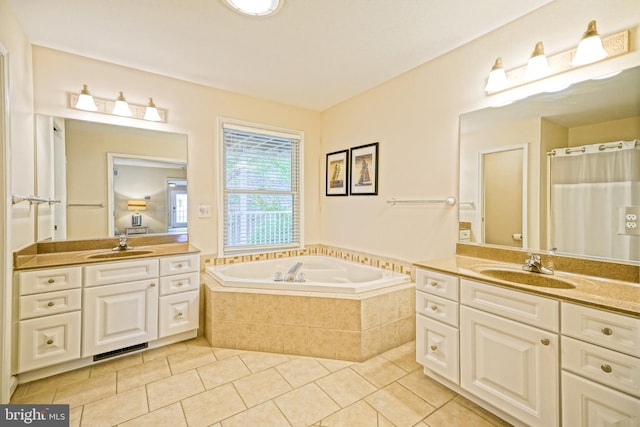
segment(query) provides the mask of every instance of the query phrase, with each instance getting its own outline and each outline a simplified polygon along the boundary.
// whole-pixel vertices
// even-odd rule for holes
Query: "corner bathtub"
[[[261,261],[246,262],[206,267],[205,271],[225,287],[250,288],[261,290],[289,290],[315,292],[353,294],[384,288],[408,282],[412,279],[408,275],[327,256],[298,256],[300,257],[283,258]],[[302,267],[298,273],[304,273],[305,282],[295,282],[275,281],[276,271],[285,276],[288,270],[297,262],[302,262]]]

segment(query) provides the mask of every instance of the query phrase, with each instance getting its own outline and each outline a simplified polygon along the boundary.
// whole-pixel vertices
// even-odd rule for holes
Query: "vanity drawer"
[[[199,272],[189,273],[160,277],[160,295],[166,295],[197,290],[199,289],[199,275]]]
[[[143,260],[138,260],[122,261],[85,266],[85,287],[127,282],[142,280],[158,277],[159,266],[158,265],[158,259],[145,259]]]
[[[416,294],[416,309],[417,313],[424,315],[430,318],[435,319],[455,327],[458,327],[458,303],[444,298],[418,291]]]
[[[567,337],[562,337],[562,368],[627,393],[640,397],[640,359]]]
[[[461,279],[461,302],[466,305],[533,326],[556,332],[559,330],[559,302],[554,300],[522,292],[464,279]]]
[[[191,255],[185,255],[165,257],[160,259],[160,275],[164,276],[169,275],[192,272],[199,272],[199,255],[195,254]]]
[[[20,295],[24,295],[68,289],[77,288],[81,287],[82,283],[82,267],[66,267],[64,268],[48,269],[24,271],[18,273],[18,278],[20,290]]]
[[[418,268],[416,271],[416,289],[425,292],[456,301],[458,300],[459,290],[459,279],[457,276],[453,276]]]
[[[563,302],[561,307],[562,315],[562,334],[638,357],[640,357],[640,319],[626,316],[606,311]]]
[[[33,295],[21,296],[19,301],[20,311],[20,320],[60,313],[81,309],[81,289],[68,290],[53,292],[42,293]]]

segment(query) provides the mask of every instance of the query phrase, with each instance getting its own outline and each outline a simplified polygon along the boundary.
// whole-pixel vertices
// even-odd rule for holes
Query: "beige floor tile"
[[[222,427],[247,427],[251,426],[268,427],[290,427],[291,425],[282,413],[273,402],[270,400],[259,405],[242,412],[232,417],[222,421]]]
[[[378,413],[378,427],[398,427],[389,420],[382,415],[383,414]]]
[[[487,420],[496,426],[503,427],[508,427],[512,425],[495,415],[467,399],[459,395],[454,398],[454,401],[463,406],[464,406]]]
[[[159,409],[137,418],[135,418],[120,425],[119,427],[162,427],[166,426],[177,427],[186,427],[187,423],[180,403],[178,402],[173,404]]]
[[[99,363],[91,366],[91,372],[90,376],[100,376],[115,372],[121,369],[141,364],[143,360],[142,359],[142,353],[137,354]]]
[[[434,407],[439,408],[456,396],[454,392],[431,379],[418,370],[406,375],[397,381],[399,383],[408,389]]]
[[[38,380],[28,383],[28,389],[26,395],[37,394],[47,391],[54,391],[60,386],[84,380],[90,378],[91,367],[86,367]]]
[[[84,406],[80,406],[69,410],[71,411],[70,412],[69,417],[69,426],[67,427],[80,427],[81,420]]]
[[[354,364],[354,362],[350,361],[331,359],[319,358],[315,359],[320,363],[327,369],[331,372],[335,372],[350,366]]]
[[[98,377],[92,377],[58,387],[53,404],[69,404],[71,409],[72,408],[116,394],[116,372],[110,374]]]
[[[203,366],[216,361],[216,359],[210,347],[188,347],[187,351],[168,356],[167,358],[171,371],[173,375]]]
[[[240,394],[247,407],[252,407],[287,392],[291,390],[291,386],[287,382],[274,368],[258,372],[238,380],[233,383]]]
[[[187,345],[183,342],[176,343],[148,350],[142,353],[143,359],[145,362],[151,360],[158,359],[156,358],[166,357],[174,354],[183,352],[187,350]]]
[[[28,394],[29,384],[30,383],[26,383],[22,384],[19,384],[12,396],[12,400],[14,398],[20,398],[25,396]]]
[[[236,380],[251,374],[249,370],[239,357],[235,356],[233,357],[218,361],[197,368],[197,371],[201,378],[206,389],[211,389]]]
[[[280,354],[257,352],[245,352],[239,356],[252,372],[256,372],[273,367],[286,362],[291,359],[288,356]]]
[[[89,403],[85,405],[83,410],[81,426],[96,427],[104,426],[109,427],[142,415],[148,412],[147,399],[145,388],[142,386],[115,395],[110,397]]]
[[[353,369],[377,387],[381,388],[406,375],[406,371],[405,371],[393,363],[381,356],[377,356],[368,360],[368,361],[353,365],[351,368]]]
[[[25,395],[27,396],[16,396],[16,393],[11,397],[10,404],[49,404],[53,403],[54,396],[55,394],[55,390],[50,390],[48,391],[44,391],[40,393]]]
[[[243,350],[233,349],[221,348],[217,348],[213,347],[212,350],[217,360],[221,360],[229,358],[234,356],[238,356],[246,352]]]
[[[453,400],[431,415],[424,422],[431,427],[447,427],[455,425],[461,427],[494,427],[494,425],[479,415],[464,406]]]
[[[433,407],[399,384],[394,383],[365,398],[366,401],[386,418],[394,424],[398,426],[412,426],[434,411]]]
[[[408,372],[412,372],[422,367],[416,360],[415,343],[414,341],[387,351],[382,354],[383,357],[397,365]]]
[[[342,407],[346,407],[368,395],[376,391],[376,387],[370,383],[361,376],[348,367],[342,370],[320,379],[316,383],[334,400]]]
[[[329,371],[313,358],[300,357],[289,361],[276,367],[278,371],[292,387],[296,388],[303,385],[325,376],[329,374]]]
[[[201,336],[188,340],[184,342],[187,346],[188,348],[199,347],[205,347],[211,349],[212,349],[210,345],[207,340],[202,336]]]
[[[117,372],[117,389],[119,393],[139,386],[148,384],[171,376],[171,372],[166,358],[160,358],[127,368],[122,369]]]
[[[378,426],[378,412],[364,401],[359,401],[335,413],[324,419],[320,425],[330,427],[367,427]]]
[[[174,376],[151,383],[146,386],[147,390],[149,405],[149,409],[152,411],[204,391],[204,387],[196,371],[192,370]]]
[[[341,408],[325,393],[315,384],[311,383],[288,393],[275,399],[277,405],[284,414],[293,427],[306,427],[324,418]]]
[[[210,390],[204,392],[183,400],[182,404],[187,422],[190,427],[209,426],[231,416],[239,413],[247,408],[242,401],[235,388],[231,384],[227,384],[220,387]]]

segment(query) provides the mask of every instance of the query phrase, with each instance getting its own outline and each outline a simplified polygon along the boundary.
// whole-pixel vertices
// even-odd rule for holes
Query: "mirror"
[[[574,218],[570,221],[560,221],[558,212],[562,204],[555,185],[560,155],[548,155],[555,149],[563,149],[557,154],[564,154],[568,147],[571,154],[580,154],[582,147],[589,147],[588,153],[617,151],[619,141],[640,141],[640,66],[608,78],[579,82],[560,92],[541,93],[503,107],[492,107],[460,115],[460,190],[459,199],[460,241],[541,250],[556,249],[560,253],[599,258],[640,261],[640,233],[625,227],[626,212],[640,207],[640,183],[638,178],[640,165],[640,147],[636,142],[624,143],[632,156],[629,183],[629,193],[620,200],[589,196],[572,203],[579,208],[564,218]],[[595,224],[589,223],[589,230],[582,232],[618,239],[612,245],[632,248],[625,251],[599,251],[587,244],[582,246],[569,244],[557,235],[569,222],[586,223],[589,212],[607,213],[608,217],[599,218]],[[512,160],[507,164],[493,158],[489,163],[488,154],[503,153],[514,150],[524,146],[522,169],[513,170],[519,160]],[[517,190],[519,181],[523,182],[521,194],[504,197],[506,183]],[[493,231],[487,230],[488,223],[501,225],[498,238],[492,236]],[[508,221],[495,215],[514,216],[522,221]],[[497,183],[497,190],[491,186],[490,182]],[[490,197],[500,192],[503,197]]]
[[[77,120],[38,115],[36,119],[36,182],[38,195],[54,202],[37,204],[36,240],[72,240],[115,236],[121,234],[144,234],[187,233],[187,135]]]

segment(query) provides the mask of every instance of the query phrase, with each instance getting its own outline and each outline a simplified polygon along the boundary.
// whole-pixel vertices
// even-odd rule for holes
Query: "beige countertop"
[[[486,259],[458,255],[445,258],[416,262],[415,266],[471,279],[524,291],[540,295],[614,311],[640,318],[640,284],[636,283],[556,271],[553,277],[570,282],[575,288],[568,289],[521,284],[498,279],[484,275],[475,270],[493,267],[503,267],[516,270],[521,269],[521,265],[507,263]]]

